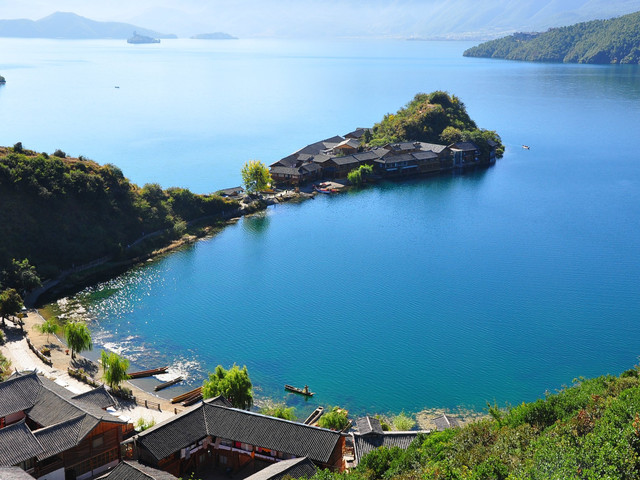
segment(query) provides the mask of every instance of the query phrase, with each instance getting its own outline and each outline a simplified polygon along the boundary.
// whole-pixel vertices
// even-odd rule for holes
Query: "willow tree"
[[[50,334],[56,333],[58,329],[58,326],[53,319],[49,319],[41,324],[33,326],[35,329],[41,333],[47,335],[47,343],[49,342],[49,338]]]
[[[217,366],[214,372],[209,374],[209,378],[203,382],[202,392],[203,398],[211,398],[220,395],[229,400],[235,408],[250,409],[253,404],[252,385],[246,366],[240,369],[235,363],[232,368],[228,370],[224,369],[221,365]]]
[[[103,350],[101,353],[101,361],[103,369],[103,380],[113,389],[117,388],[121,382],[130,379],[126,372],[129,367],[129,361],[126,359],[121,357],[114,352],[107,353]]]
[[[83,351],[92,350],[92,341],[89,329],[83,322],[74,321],[66,324],[64,328],[64,334],[67,340],[67,344],[71,350],[72,354],[71,358],[75,360],[75,354]]]

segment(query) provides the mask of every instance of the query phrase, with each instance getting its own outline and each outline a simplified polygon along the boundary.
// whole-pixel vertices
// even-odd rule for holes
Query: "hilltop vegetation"
[[[573,385],[537,401],[516,406],[502,411],[493,406],[488,410],[492,418],[473,423],[461,428],[419,436],[407,450],[381,448],[370,453],[355,470],[348,474],[333,474],[325,470],[314,476],[314,480],[332,480],[433,479],[445,480],[464,479],[541,479],[640,479],[640,384],[637,367],[617,377],[608,375],[588,380],[583,379],[575,380]]]
[[[560,28],[551,29],[544,33],[525,34],[519,33],[499,39],[483,43],[464,52],[464,56],[496,58],[531,61],[600,64],[640,64],[640,11],[632,14],[609,20],[598,20]]]
[[[12,148],[0,148],[0,206],[0,272],[11,266],[11,260],[28,258],[31,265],[36,265],[39,275],[50,279],[62,270],[88,262],[107,255],[121,257],[136,252],[127,252],[127,247],[144,235],[157,231],[163,233],[150,240],[161,244],[181,235],[186,229],[186,222],[206,216],[215,216],[238,207],[237,203],[215,195],[197,195],[184,188],[170,188],[164,191],[158,184],[148,184],[141,188],[129,181],[118,167],[110,164],[102,165],[84,158],[66,158],[65,153],[59,150],[51,156],[26,150],[18,143]]]
[[[490,149],[489,142],[493,141],[498,144],[497,153],[499,157],[504,153],[504,147],[498,134],[494,131],[480,129],[467,113],[465,105],[457,96],[441,91],[436,91],[429,94],[420,93],[416,95],[414,99],[396,113],[385,115],[382,121],[374,125],[371,138],[366,139],[369,146],[380,146],[390,143],[406,141],[419,141],[431,143],[449,144],[461,141],[473,141],[480,149],[483,155],[488,159]]]

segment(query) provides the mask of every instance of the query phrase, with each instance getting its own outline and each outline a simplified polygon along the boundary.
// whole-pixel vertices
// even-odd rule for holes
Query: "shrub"
[[[393,418],[392,422],[396,430],[401,431],[408,431],[412,429],[415,425],[415,421],[411,417],[407,415],[403,412]]]
[[[16,153],[23,153],[23,147],[22,142],[17,142],[13,147],[13,151]]]
[[[348,416],[346,411],[338,407],[334,407],[331,411],[323,415],[319,420],[318,424],[321,428],[325,428],[340,431],[346,428],[349,424]]]
[[[66,153],[60,149],[56,149],[53,154],[53,156],[61,158],[66,158]]]

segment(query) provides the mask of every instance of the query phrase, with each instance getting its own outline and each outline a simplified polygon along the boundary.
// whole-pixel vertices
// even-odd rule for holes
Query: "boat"
[[[307,425],[312,425],[318,422],[318,421],[323,414],[325,409],[321,406],[319,406],[311,413],[303,423]]]
[[[174,379],[160,384],[154,387],[154,391],[158,391],[178,383],[182,381],[184,377],[180,376]]]
[[[147,377],[155,375],[160,374],[166,373],[169,367],[167,366],[158,368],[142,371],[127,373],[129,379],[133,379]]]
[[[134,31],[133,36],[127,39],[127,43],[132,44],[153,44],[160,43],[160,40],[147,36],[141,35]]]
[[[201,394],[202,387],[200,386],[195,389],[185,393],[177,396],[178,397],[171,398],[170,402],[173,404],[174,403],[178,403],[184,401],[188,398],[193,396],[197,394]]]
[[[314,184],[313,187],[313,189],[317,192],[325,194],[330,194],[332,193],[330,189],[324,188],[320,188]]]
[[[286,384],[285,384],[284,388],[289,391],[311,397],[312,396],[314,395],[314,392],[310,392],[309,389],[307,385],[302,389]]]
[[[530,149],[530,146],[526,145],[522,145],[522,148],[528,150]]]
[[[203,397],[202,393],[197,393],[188,397],[183,401],[182,401],[181,405],[186,407],[194,404],[203,399]]]

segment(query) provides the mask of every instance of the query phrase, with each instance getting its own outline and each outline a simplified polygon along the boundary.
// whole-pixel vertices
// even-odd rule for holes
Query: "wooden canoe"
[[[184,377],[180,376],[174,379],[160,384],[154,387],[154,391],[158,391],[178,383],[182,381]]]
[[[127,374],[130,379],[133,379],[147,377],[159,374],[167,373],[169,366],[162,367],[143,371],[133,372]]]
[[[175,397],[171,399],[171,403],[179,403],[196,394],[201,394],[202,386],[200,386],[200,387]]]
[[[303,389],[286,384],[285,384],[284,388],[289,391],[311,397],[312,396],[314,395],[314,392],[310,392],[308,388],[305,384],[305,388]]]
[[[181,405],[186,407],[194,404],[203,399],[203,397],[201,393],[197,393],[187,398],[181,403]]]

